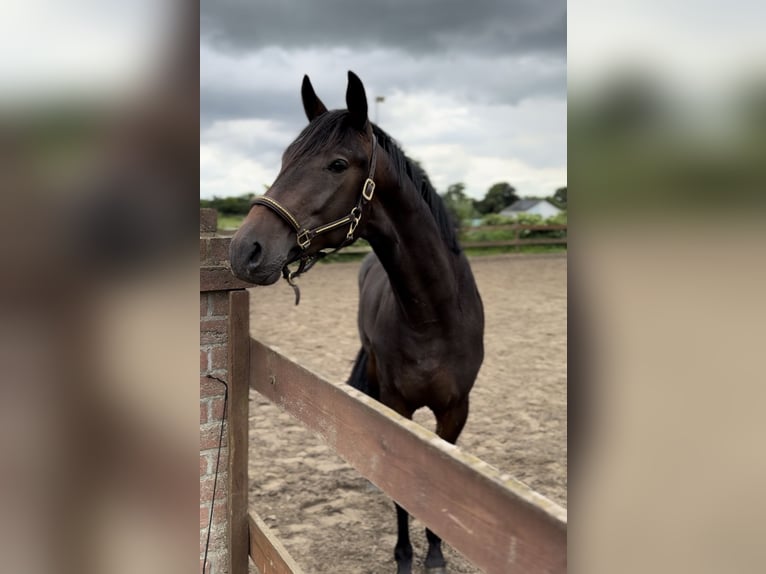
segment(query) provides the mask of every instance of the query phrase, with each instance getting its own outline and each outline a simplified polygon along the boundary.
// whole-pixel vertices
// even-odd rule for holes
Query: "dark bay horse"
[[[281,171],[264,198],[257,199],[231,243],[230,258],[233,272],[243,280],[260,285],[272,284],[282,276],[292,282],[287,264],[300,261],[298,273],[306,271],[324,251],[347,245],[359,237],[367,238],[374,251],[362,262],[359,278],[360,298],[358,319],[361,347],[348,382],[410,420],[415,410],[428,406],[437,418],[436,433],[445,440],[455,444],[467,419],[470,393],[483,359],[484,310],[469,264],[459,245],[450,216],[424,172],[406,156],[387,134],[369,121],[365,89],[357,76],[349,71],[346,98],[347,110],[328,111],[316,95],[307,76],[302,87],[303,106],[310,123],[284,153]],[[399,574],[410,573],[413,565],[407,512],[396,504],[398,532],[395,554]],[[428,551],[424,564],[430,572],[445,572],[440,538],[427,529]]]

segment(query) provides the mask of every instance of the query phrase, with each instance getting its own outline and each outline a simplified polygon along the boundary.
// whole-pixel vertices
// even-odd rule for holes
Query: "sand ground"
[[[486,308],[485,359],[471,396],[471,413],[457,445],[503,471],[509,473],[566,507],[567,467],[567,367],[566,356],[567,310],[566,255],[509,255],[475,258],[470,261]],[[394,572],[393,549],[396,539],[395,516],[392,502],[292,418],[253,392],[250,407],[250,507],[274,529],[290,552],[307,573],[376,574]],[[285,283],[251,289],[251,334],[330,381],[345,382],[359,346],[356,324],[358,262],[319,265],[301,279],[302,304],[295,308],[292,290]],[[418,569],[425,555],[425,537],[420,523],[411,520],[411,535]],[[452,573],[480,573],[449,547],[445,553]],[[417,411],[414,420],[433,430],[433,418],[429,410]]]

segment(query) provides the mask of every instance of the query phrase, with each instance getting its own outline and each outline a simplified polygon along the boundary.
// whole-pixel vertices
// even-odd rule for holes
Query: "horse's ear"
[[[346,96],[347,107],[350,114],[352,126],[360,130],[364,129],[368,120],[368,109],[367,100],[363,84],[356,74],[349,70],[348,75],[348,84]]]
[[[304,75],[301,91],[303,105],[307,117],[310,122],[328,110],[317,96],[309,79],[308,75]]]

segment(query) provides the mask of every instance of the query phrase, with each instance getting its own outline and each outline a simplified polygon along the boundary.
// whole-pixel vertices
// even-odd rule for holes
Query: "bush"
[[[542,225],[544,222],[542,216],[535,214],[531,214],[519,213],[515,219],[515,223],[526,225]]]
[[[209,200],[205,199],[200,199],[200,207],[207,207],[216,209],[222,215],[245,215],[249,212],[252,199],[255,195],[251,193],[247,193],[236,197],[228,197],[220,198],[216,196]]]
[[[545,220],[545,224],[552,225],[567,225],[567,211],[563,211],[555,216],[550,217]]]
[[[481,225],[491,226],[495,226],[512,224],[515,221],[513,217],[509,217],[503,216],[499,214],[490,214],[481,219]]]

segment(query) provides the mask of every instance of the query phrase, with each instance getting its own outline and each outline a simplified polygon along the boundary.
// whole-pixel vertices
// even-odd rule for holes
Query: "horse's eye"
[[[340,173],[344,171],[348,168],[348,161],[341,159],[336,159],[330,163],[327,167],[328,170],[334,173]]]

